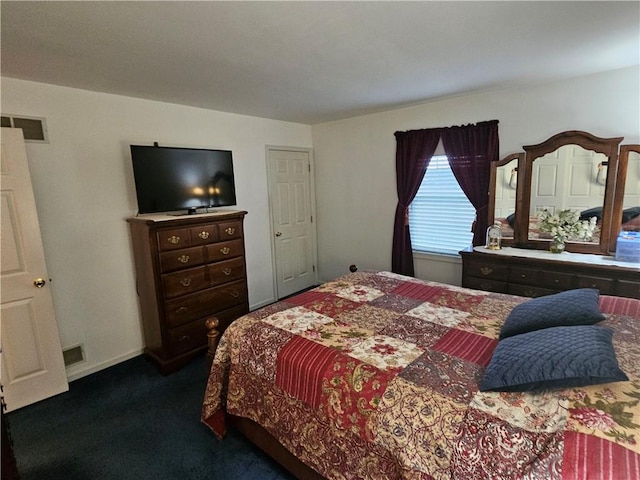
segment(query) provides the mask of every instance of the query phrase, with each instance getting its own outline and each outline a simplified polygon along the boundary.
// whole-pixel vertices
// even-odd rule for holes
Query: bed
[[[300,478],[355,479],[640,479],[640,300],[597,295],[598,318],[588,325],[554,326],[498,338],[505,332],[505,320],[514,316],[513,312],[532,306],[531,299],[462,288],[381,272],[353,272],[309,291],[252,312],[232,323],[222,335],[213,360],[202,409],[202,420],[221,440],[231,423]],[[589,328],[600,333],[608,332],[614,366],[623,377],[597,372],[597,385],[558,386],[530,391],[482,391],[503,347],[519,340],[527,349],[539,342],[532,337],[557,331],[580,332]],[[533,350],[514,360],[529,376],[545,353]],[[592,351],[570,360],[578,370],[588,364],[604,365]],[[560,350],[572,350],[579,342],[570,340]],[[216,344],[215,329],[209,334]]]

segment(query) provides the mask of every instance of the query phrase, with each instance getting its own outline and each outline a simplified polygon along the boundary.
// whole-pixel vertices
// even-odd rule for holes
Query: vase
[[[564,241],[560,240],[552,240],[549,247],[549,251],[552,253],[563,253],[565,249],[565,245]]]

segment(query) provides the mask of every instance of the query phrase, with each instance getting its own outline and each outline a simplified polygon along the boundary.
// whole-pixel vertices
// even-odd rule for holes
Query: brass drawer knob
[[[240,296],[240,292],[236,291],[238,290],[234,290],[230,292],[230,295],[234,298],[238,298]]]
[[[208,239],[210,235],[209,232],[203,231],[198,234],[198,236],[199,238],[204,240]]]
[[[229,276],[232,272],[233,271],[229,268],[224,268],[223,271],[222,271],[225,276]]]
[[[181,314],[187,313],[188,309],[188,308],[184,306],[180,306],[176,311],[176,313]]]
[[[190,258],[189,255],[182,255],[178,257],[178,261],[181,263],[185,264],[188,263]]]
[[[481,267],[480,271],[482,275],[486,275],[484,276],[491,274],[493,271],[493,269],[489,267]]]
[[[228,255],[230,252],[231,251],[230,248],[226,247],[224,247],[220,249],[220,252],[224,255]]]
[[[173,235],[167,239],[169,243],[175,245],[180,243],[180,237],[178,236]]]
[[[235,234],[235,228],[231,227],[229,227],[225,229],[225,231],[228,235],[232,235]]]
[[[178,338],[178,342],[182,343],[186,342],[190,340],[190,336],[188,335],[184,335]]]
[[[188,277],[183,279],[179,282],[185,287],[187,287],[191,285],[192,281],[192,279]]]

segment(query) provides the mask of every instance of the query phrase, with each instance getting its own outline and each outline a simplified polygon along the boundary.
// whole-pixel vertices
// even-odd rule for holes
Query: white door
[[[57,324],[54,313],[52,296],[46,268],[42,242],[23,138],[21,129],[2,128],[0,164],[1,184],[1,277],[0,341],[2,352],[0,356],[1,381],[8,412],[68,390],[68,385]]]
[[[268,148],[268,161],[270,212],[272,228],[277,297],[279,299],[300,291],[316,284],[315,259],[315,231],[313,223],[310,152],[306,150],[293,150]]]

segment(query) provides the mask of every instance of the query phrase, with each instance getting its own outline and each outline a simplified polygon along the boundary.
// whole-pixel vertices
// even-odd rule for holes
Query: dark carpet
[[[72,382],[68,392],[7,414],[21,480],[63,479],[67,480],[120,479],[188,480],[193,479],[258,479],[262,480],[293,479],[288,473],[232,429],[221,442],[199,421],[206,380],[205,358],[204,354],[173,375],[162,376],[151,363],[141,356]]]

